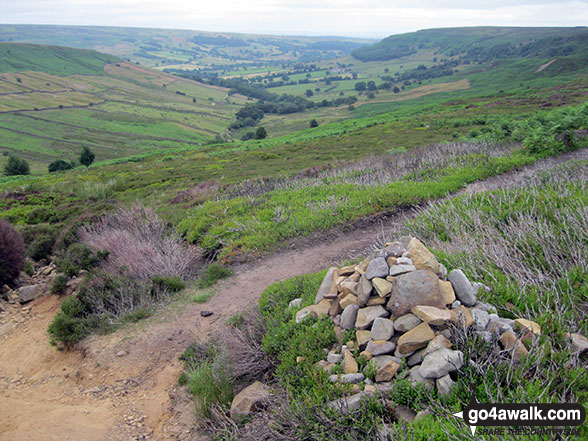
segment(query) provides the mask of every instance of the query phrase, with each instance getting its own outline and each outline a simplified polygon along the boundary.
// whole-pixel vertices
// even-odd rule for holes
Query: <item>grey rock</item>
[[[449,375],[446,375],[436,380],[436,385],[440,396],[444,396],[450,393],[452,388],[454,387],[455,383],[450,377]]]
[[[299,308],[302,302],[302,298],[296,298],[289,302],[289,306],[287,307],[294,309]]]
[[[383,355],[394,353],[396,347],[396,343],[388,341],[382,340],[376,341],[370,341],[366,347],[366,351],[369,352],[374,356],[378,356]]]
[[[451,305],[451,309],[456,309],[463,305],[462,304],[459,300],[455,300]]]
[[[334,283],[333,276],[334,272],[338,269],[335,267],[330,267],[325,276],[323,280],[315,297],[315,304],[317,304],[323,299],[324,295],[329,293],[332,285]]]
[[[17,290],[17,295],[19,296],[19,300],[21,304],[29,302],[45,294],[46,292],[46,288],[45,284],[34,284],[36,285],[23,286]]]
[[[421,375],[420,370],[420,365],[416,365],[418,366],[414,366],[409,370],[408,379],[413,386],[420,384],[424,385],[428,391],[433,389],[435,382],[433,379],[426,378]]]
[[[373,286],[369,279],[365,276],[360,279],[358,286],[358,304],[363,307],[367,302],[373,290]]]
[[[410,422],[414,421],[415,418],[417,414],[415,411],[408,407],[404,405],[398,405],[394,410],[395,415],[397,420],[400,421]]]
[[[407,358],[414,354],[414,350],[413,352],[409,352],[405,354],[399,352],[398,347],[397,347],[394,353],[394,356],[400,359],[405,358]]]
[[[333,322],[335,326],[341,326],[341,320],[342,316],[343,315],[339,314],[333,318]]]
[[[358,304],[351,304],[345,308],[341,316],[341,321],[340,326],[344,329],[352,329],[356,322],[358,312],[360,308]]]
[[[386,366],[386,364],[392,361],[398,364],[402,361],[398,358],[390,355],[381,355],[379,356],[375,356],[367,363],[369,364],[373,364],[375,365],[377,369],[379,369]]]
[[[330,363],[336,364],[340,362],[342,360],[343,356],[340,354],[333,353],[329,353],[327,357],[327,361]]]
[[[411,313],[398,317],[394,322],[394,329],[402,333],[409,331],[417,326],[421,323],[421,319],[415,315]]]
[[[387,317],[389,314],[387,310],[380,305],[371,306],[359,309],[355,323],[355,328],[362,330],[368,329],[372,324],[375,319],[379,317]]]
[[[438,268],[437,274],[441,279],[445,279],[447,277],[448,273],[447,269],[446,268],[443,264],[440,263],[439,266],[439,270]]]
[[[490,320],[489,314],[485,311],[474,307],[471,311],[471,314],[474,321],[474,325],[476,330],[481,331],[485,330]]]
[[[420,364],[419,373],[425,378],[430,378],[435,379],[443,377],[449,373],[462,367],[463,363],[463,352],[444,348],[430,353],[425,356],[421,365]]]
[[[457,269],[451,271],[448,276],[449,281],[451,282],[457,299],[461,301],[465,306],[472,306],[476,303],[476,299],[475,295],[474,290],[469,280],[465,275],[461,269]]]
[[[407,363],[410,368],[411,367],[421,363],[424,357],[425,352],[426,348],[421,349],[415,352],[409,358],[408,356]]]
[[[329,402],[328,405],[331,408],[345,414],[349,413],[360,408],[362,404],[362,400],[371,395],[369,392],[363,391],[356,394],[347,397],[343,397],[339,399]]]
[[[413,260],[407,257],[404,257],[404,256],[397,259],[397,264],[402,265],[413,265]]]
[[[372,260],[369,264],[365,273],[365,277],[369,280],[373,279],[375,277],[385,278],[389,273],[389,268],[385,258],[379,257]]]
[[[391,311],[393,319],[395,319],[410,312],[412,308],[418,305],[433,306],[443,309],[445,308],[444,300],[440,292],[439,279],[433,272],[426,270],[418,270],[398,276],[395,282],[386,308]]]
[[[383,252],[385,253],[385,257],[401,257],[407,250],[408,243],[410,242],[411,237],[402,237],[401,239],[393,242],[384,248]]]
[[[357,384],[363,381],[365,377],[363,373],[354,373],[352,374],[344,374],[338,375],[334,374],[329,376],[329,380],[334,383],[338,382],[346,384]]]
[[[488,331],[483,331],[479,333],[479,334],[483,341],[487,342],[488,343],[492,343],[493,340],[492,333]]]
[[[392,276],[396,276],[407,273],[412,271],[416,271],[416,267],[413,265],[406,264],[404,265],[400,265],[396,264],[398,265],[392,265],[390,268],[389,275]]]
[[[394,322],[388,319],[381,317],[377,317],[374,321],[372,327],[370,336],[372,340],[390,340],[394,334]]]

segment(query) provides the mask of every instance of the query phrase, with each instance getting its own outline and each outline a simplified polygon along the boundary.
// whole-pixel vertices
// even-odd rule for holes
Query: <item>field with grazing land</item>
[[[229,96],[226,89],[202,84],[131,64],[93,51],[47,46],[1,43],[0,49],[0,151],[4,155],[0,161],[0,167],[11,153],[31,161],[33,173],[46,172],[47,164],[56,159],[76,160],[83,146],[90,147],[95,153],[98,161],[111,159],[147,151],[201,145],[226,135],[228,126],[237,110],[245,104],[246,98],[236,95]]]

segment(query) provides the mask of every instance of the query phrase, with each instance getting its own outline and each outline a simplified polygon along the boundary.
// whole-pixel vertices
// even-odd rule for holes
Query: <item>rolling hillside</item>
[[[165,149],[204,144],[224,134],[236,111],[247,101],[238,95],[229,96],[226,89],[205,85],[128,63],[114,57],[93,51],[50,46],[10,43],[1,43],[0,48],[0,139],[1,163],[10,153],[32,161],[33,172],[46,172],[48,163],[56,159],[75,160],[83,146],[88,146],[97,154],[97,160],[105,160],[157,149]]]
[[[315,61],[348,55],[354,49],[373,42],[369,39],[358,39],[342,37],[312,37],[257,35],[180,30],[94,26],[10,25],[0,25],[0,41],[58,45],[95,50],[115,55],[148,66],[168,66],[192,68],[221,68],[226,65],[241,65],[253,68],[282,63]]]

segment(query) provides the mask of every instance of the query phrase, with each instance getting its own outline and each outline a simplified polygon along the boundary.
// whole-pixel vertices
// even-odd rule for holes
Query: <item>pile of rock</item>
[[[356,340],[334,347],[320,364],[324,370],[344,372],[330,375],[330,381],[355,384],[351,389],[360,392],[359,383],[363,383],[366,391],[375,391],[375,387],[366,376],[366,369],[375,370],[375,381],[381,389],[396,377],[404,358],[409,369],[403,372],[413,384],[422,384],[429,389],[436,387],[440,394],[447,394],[454,384],[451,373],[460,369],[464,362],[463,352],[453,349],[451,327],[471,329],[488,342],[500,341],[498,350],[507,351],[516,363],[529,351],[524,341],[533,341],[541,332],[540,325],[523,317],[515,320],[499,317],[494,306],[477,301],[477,292],[488,287],[476,283],[472,284],[460,269],[449,272],[417,238],[404,237],[389,244],[377,254],[356,265],[329,269],[316,295],[315,304],[300,309],[296,314],[296,321],[300,322],[309,316],[317,318],[328,315],[333,319],[336,334],[341,338],[346,330],[355,329]],[[354,351],[370,361],[361,373]],[[301,298],[291,302],[291,307],[300,307]]]

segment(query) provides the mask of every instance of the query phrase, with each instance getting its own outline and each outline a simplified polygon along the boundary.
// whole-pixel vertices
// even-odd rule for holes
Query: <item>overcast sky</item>
[[[187,29],[213,31],[300,35],[336,35],[380,38],[388,35],[435,27],[492,25],[499,26],[577,26],[588,25],[588,0],[561,1],[553,0],[462,0],[440,2],[435,0],[314,0],[70,0],[0,0],[0,23],[38,24],[103,25]]]

